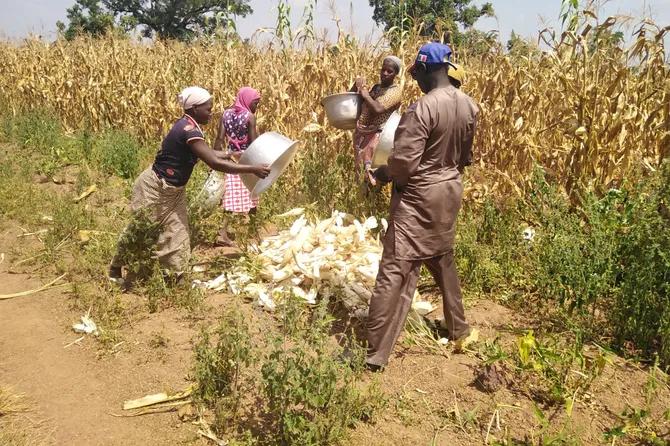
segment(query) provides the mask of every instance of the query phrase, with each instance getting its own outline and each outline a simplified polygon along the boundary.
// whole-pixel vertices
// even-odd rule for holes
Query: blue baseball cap
[[[410,67],[409,71],[412,72],[416,65],[416,64],[421,63],[428,65],[443,64],[450,64],[451,66],[450,60],[452,53],[452,51],[449,45],[436,42],[431,42],[423,45],[419,50],[416,58],[414,64]]]

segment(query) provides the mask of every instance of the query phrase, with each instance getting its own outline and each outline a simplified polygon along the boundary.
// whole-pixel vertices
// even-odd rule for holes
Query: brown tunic
[[[415,260],[428,259],[445,254],[453,248],[456,219],[461,203],[463,189],[460,171],[471,162],[471,151],[479,109],[468,95],[451,86],[445,88],[434,89],[408,108],[401,120],[395,135],[394,150],[388,161],[388,174],[394,180],[396,191],[392,197],[390,218],[393,229],[395,258],[401,260]]]

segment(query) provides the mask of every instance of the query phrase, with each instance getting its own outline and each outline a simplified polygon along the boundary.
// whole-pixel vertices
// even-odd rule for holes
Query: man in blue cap
[[[451,84],[448,74],[451,52],[447,44],[429,43],[422,46],[410,71],[424,95],[405,112],[395,133],[394,148],[387,165],[377,170],[374,174],[379,181],[394,183],[388,231],[385,237],[383,253],[370,304],[367,326],[368,353],[367,366],[374,370],[384,367],[401,332],[412,303],[421,266],[425,265],[434,277],[443,297],[444,321],[450,337],[458,350],[476,340],[477,334],[466,322],[453,251],[457,215],[461,206],[463,188],[461,177],[464,167],[471,163],[471,150],[479,111],[472,99]]]

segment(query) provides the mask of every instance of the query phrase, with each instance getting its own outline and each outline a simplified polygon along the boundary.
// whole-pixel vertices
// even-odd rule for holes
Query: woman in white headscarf
[[[252,173],[263,179],[270,173],[269,166],[254,166],[237,164],[222,152],[212,150],[206,142],[200,125],[208,123],[212,113],[212,98],[208,91],[199,87],[187,87],[179,94],[178,100],[184,111],[183,115],[172,127],[164,139],[152,165],[142,172],[134,184],[130,205],[130,209],[134,216],[141,214],[152,222],[161,225],[155,255],[164,269],[179,276],[186,270],[190,256],[190,240],[185,187],[198,160],[205,162],[211,169],[233,174]],[[134,234],[127,227],[122,234],[117,247],[117,252],[111,263],[109,273],[110,280],[118,283],[122,282],[122,267],[127,264],[129,249]]]
[[[360,93],[363,103],[360,116],[359,116],[353,138],[354,153],[357,170],[366,174],[370,183],[374,185],[376,181],[371,172],[372,157],[384,125],[391,115],[400,105],[402,98],[402,88],[393,82],[401,70],[402,62],[397,56],[387,56],[383,61],[380,73],[380,82],[369,88],[364,78],[358,77],[349,91]]]

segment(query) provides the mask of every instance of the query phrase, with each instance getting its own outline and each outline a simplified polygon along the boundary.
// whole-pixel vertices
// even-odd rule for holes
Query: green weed
[[[621,422],[616,426],[605,431],[604,434],[604,439],[612,444],[616,444],[617,440],[629,442],[633,444],[648,446],[667,446],[670,433],[670,428],[667,427],[669,419],[666,412],[665,420],[654,419],[649,409],[636,408],[628,405],[619,417]]]
[[[346,436],[347,429],[359,421],[369,419],[381,403],[379,392],[374,386],[361,390],[355,381],[361,372],[360,366],[352,368],[336,359],[339,350],[328,337],[333,318],[326,314],[327,302],[322,302],[310,318],[296,307],[301,304],[295,299],[287,299],[283,311],[283,332],[274,338],[269,352],[263,360],[262,371],[263,392],[272,420],[272,426],[267,432],[273,444],[323,445],[340,443]]]
[[[138,175],[140,162],[143,152],[141,147],[138,141],[130,135],[124,132],[116,130],[108,130],[98,138],[93,139],[89,138],[88,143],[93,143],[94,149],[93,151],[94,157],[103,172],[129,180],[133,179]]]
[[[248,368],[256,362],[257,354],[253,349],[249,329],[243,315],[235,307],[226,311],[213,335],[207,330],[202,331],[200,339],[195,348],[195,366],[194,375],[197,383],[196,398],[208,407],[214,409],[215,419],[213,426],[216,432],[221,434],[237,427],[241,404],[245,392],[251,388],[253,384],[245,374]]]
[[[528,372],[540,380],[531,386],[535,399],[549,405],[560,404],[564,405],[567,415],[571,416],[575,404],[580,396],[587,392],[595,380],[602,375],[604,369],[610,361],[606,352],[599,351],[596,355],[587,355],[578,332],[571,344],[560,339],[549,336],[541,340],[536,338],[532,330],[517,339],[517,348],[512,357],[518,370]]]

